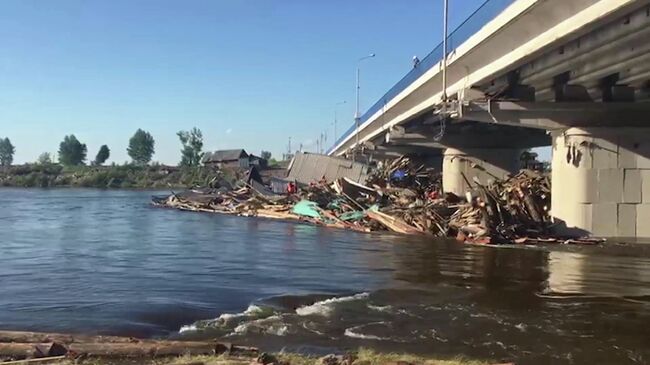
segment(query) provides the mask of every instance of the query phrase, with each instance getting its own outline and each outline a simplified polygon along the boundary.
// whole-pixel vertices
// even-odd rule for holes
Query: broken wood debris
[[[323,180],[298,187],[292,182],[286,194],[276,194],[258,181],[252,180],[240,183],[236,188],[225,187],[193,190],[153,199],[153,205],[191,211],[220,213],[256,217],[302,221],[324,226],[365,232],[376,231],[390,231],[404,234],[452,237],[464,242],[499,244],[576,243],[593,244],[594,240],[568,240],[564,237],[557,237],[552,234],[553,221],[550,215],[550,182],[547,176],[535,171],[525,170],[504,180],[493,178],[487,185],[475,180],[465,199],[450,193],[442,194],[442,174],[415,163],[407,155],[396,159],[380,163],[374,171],[368,175],[365,185],[343,178],[330,182]]]

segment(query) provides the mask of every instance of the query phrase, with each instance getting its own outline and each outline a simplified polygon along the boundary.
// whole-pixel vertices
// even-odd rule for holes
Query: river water
[[[471,246],[444,240],[435,241],[387,234],[362,234],[270,220],[182,212],[149,207],[151,192],[66,189],[42,190],[0,189],[0,329],[76,332],[161,337],[220,338],[236,343],[251,344],[270,350],[285,349],[323,353],[364,346],[382,350],[518,361],[523,364],[650,364],[650,246],[614,245],[603,247],[501,248]]]

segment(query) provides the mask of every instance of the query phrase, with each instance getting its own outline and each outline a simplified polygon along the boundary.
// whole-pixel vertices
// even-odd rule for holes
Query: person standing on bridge
[[[415,68],[419,65],[420,61],[418,57],[415,54],[415,57],[414,55],[412,59],[413,67],[414,68]]]

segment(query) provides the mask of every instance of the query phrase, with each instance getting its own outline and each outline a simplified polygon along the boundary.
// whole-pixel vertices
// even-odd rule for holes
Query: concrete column
[[[461,150],[452,148],[447,148],[444,153],[443,166],[443,190],[463,197],[469,187],[463,178],[463,174],[469,181],[473,183],[475,176],[481,183],[486,184],[491,180],[497,178],[501,179],[512,173],[518,171],[520,167],[520,156],[523,150],[519,149],[465,149]]]
[[[561,224],[558,229],[560,233],[575,235],[591,235],[603,237],[650,237],[650,128],[601,128],[572,128],[562,131],[553,131],[552,186],[552,215]]]

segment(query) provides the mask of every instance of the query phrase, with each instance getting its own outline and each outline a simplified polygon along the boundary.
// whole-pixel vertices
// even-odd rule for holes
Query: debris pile
[[[551,227],[550,204],[550,183],[548,177],[530,170],[525,170],[508,179],[492,181],[489,185],[484,185],[477,181],[474,182],[475,188],[467,196],[468,203],[460,207],[450,218],[449,224],[451,228],[457,231],[457,237],[462,240],[469,238],[477,239],[485,243],[510,243],[522,238],[536,238],[548,235]]]
[[[234,188],[224,187],[188,191],[153,200],[153,205],[193,211],[222,213],[278,219],[298,220],[329,227],[348,229],[364,232],[377,231],[390,231],[404,234],[454,237],[461,241],[477,243],[518,243],[561,242],[549,233],[553,223],[550,214],[550,183],[548,177],[538,172],[525,170],[505,180],[495,179],[485,184],[475,180],[465,198],[450,193],[442,194],[441,174],[414,163],[408,156],[379,164],[368,177],[365,185],[343,178],[330,182],[323,180],[299,187],[293,182],[288,183],[287,192],[283,194],[274,193],[259,181],[250,178]]]

